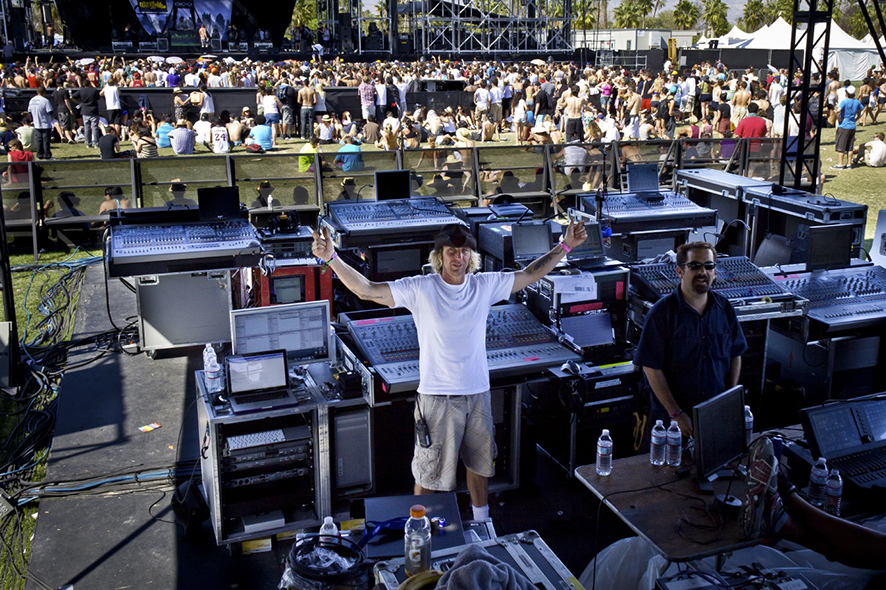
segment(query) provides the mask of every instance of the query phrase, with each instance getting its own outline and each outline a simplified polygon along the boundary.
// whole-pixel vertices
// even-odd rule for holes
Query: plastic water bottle
[[[207,389],[208,393],[215,393],[222,390],[222,386],[221,369],[216,359],[211,358],[207,369],[204,374]]]
[[[425,513],[425,506],[417,504],[412,506],[410,510],[410,517],[407,521],[404,529],[405,533],[405,569],[407,578],[430,568],[431,544],[431,527],[430,522]]]
[[[825,490],[828,474],[828,468],[824,457],[820,457],[811,470],[807,493],[809,501],[813,506],[822,507],[825,497]]]
[[[598,439],[597,444],[596,473],[601,476],[609,476],[612,470],[612,464],[613,442],[610,436],[608,429],[603,429],[601,435]]]
[[[843,482],[838,469],[832,469],[826,481],[826,500],[825,509],[827,513],[836,516],[840,516]]]
[[[274,206],[274,199],[272,195],[269,195],[267,201],[269,210],[273,210]]]
[[[657,420],[651,432],[650,457],[650,464],[657,466],[661,466],[665,464],[666,458],[667,436],[667,432],[663,425],[663,420]]]
[[[339,531],[331,516],[326,516],[323,523],[320,528],[319,533],[322,536],[340,538]],[[320,539],[329,542],[336,542],[338,539]]]
[[[680,466],[682,459],[682,433],[676,420],[671,420],[666,436],[667,441],[666,460],[667,465],[672,466]]]
[[[203,364],[204,372],[208,371],[208,368],[211,360],[215,359],[217,362],[217,356],[215,351],[211,344],[207,343],[203,351]]]
[[[751,441],[754,423],[754,417],[752,413],[751,409],[749,405],[744,405],[744,417],[745,431],[746,445],[750,445]]]

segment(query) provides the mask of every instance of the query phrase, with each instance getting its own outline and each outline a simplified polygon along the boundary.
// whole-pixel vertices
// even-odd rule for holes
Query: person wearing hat
[[[55,212],[52,216],[54,218],[81,217],[86,215],[76,207],[80,204],[80,200],[72,191],[62,191],[58,196],[58,202],[59,210]]]
[[[198,208],[198,203],[192,199],[183,197],[187,189],[187,185],[181,182],[180,179],[174,179],[168,189],[173,198],[165,203],[164,206],[168,208],[181,208],[194,209]]]
[[[256,188],[257,196],[255,200],[250,205],[250,209],[259,208],[267,208],[273,192],[274,188],[269,180],[262,180]]]
[[[485,348],[486,322],[491,306],[544,277],[572,249],[583,243],[588,236],[583,224],[570,222],[564,233],[563,241],[522,270],[515,272],[478,272],[481,263],[476,240],[464,224],[445,225],[436,237],[429,260],[434,273],[403,278],[392,282],[372,282],[338,257],[326,227],[313,233],[312,253],[326,262],[349,290],[362,299],[390,307],[406,307],[413,315],[418,335],[420,378],[415,414],[416,426],[428,427],[429,441],[420,438],[416,442],[412,464],[416,494],[453,490],[456,485],[456,469],[460,456],[467,469],[467,484],[475,519],[488,518],[488,478],[494,475],[495,448],[491,408],[489,374]]]
[[[336,198],[337,201],[350,200],[358,200],[360,199],[355,178],[351,177],[345,177],[340,184],[342,190]]]
[[[861,102],[855,98],[855,88],[851,84],[845,87],[846,98],[839,102],[837,106],[837,127],[835,141],[835,149],[838,155],[838,164],[831,169],[844,169],[851,168],[850,158],[854,147],[854,139],[856,131],[856,122],[862,114],[864,108]]]
[[[181,88],[177,87],[173,89],[173,93],[174,115],[176,120],[186,119],[189,105],[188,97],[184,95]]]

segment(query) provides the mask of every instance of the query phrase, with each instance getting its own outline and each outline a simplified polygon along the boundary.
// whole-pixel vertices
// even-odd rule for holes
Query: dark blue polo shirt
[[[702,316],[686,303],[678,286],[675,292],[659,300],[646,315],[643,329],[633,360],[635,365],[663,370],[676,403],[686,412],[699,403],[725,391],[731,359],[742,355],[747,349],[746,341],[733,307],[725,297],[710,290],[706,309]],[[663,410],[657,398],[652,394],[653,410]]]

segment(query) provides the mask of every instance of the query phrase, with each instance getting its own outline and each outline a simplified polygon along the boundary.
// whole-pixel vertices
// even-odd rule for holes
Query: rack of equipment
[[[451,223],[458,223],[458,219],[445,204],[434,198],[413,197],[409,199],[400,199],[380,201],[331,202],[326,204],[328,215],[322,219],[321,225],[326,228],[338,248],[349,248],[415,240],[419,241],[431,239],[444,226]]]

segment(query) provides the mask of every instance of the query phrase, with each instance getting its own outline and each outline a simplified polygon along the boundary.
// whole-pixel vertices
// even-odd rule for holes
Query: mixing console
[[[757,267],[746,257],[720,258],[717,262],[716,276],[711,289],[727,298],[734,303],[750,303],[761,300],[765,297],[772,299],[789,298],[790,294]],[[676,271],[676,265],[668,263],[658,263],[633,266],[631,274],[631,284],[642,298],[653,302],[674,291],[680,281]]]
[[[716,225],[717,211],[699,206],[680,194],[668,191],[662,191],[660,200],[646,200],[633,193],[611,193],[607,195],[603,207],[604,217],[608,218],[614,233],[645,231],[678,228],[692,228]],[[596,214],[596,202],[594,197],[582,197],[582,210],[592,214]]]
[[[433,198],[413,198],[385,201],[341,202],[331,202],[327,204],[329,214],[322,222],[339,248],[345,248],[383,243],[390,237],[400,240],[406,235],[413,234],[418,238],[429,239],[443,226],[452,223],[457,223],[458,219],[445,204]]]
[[[886,269],[878,266],[863,267],[774,276],[775,281],[785,290],[809,300],[808,317],[822,324],[826,332],[845,329],[853,329],[871,326],[886,321]]]
[[[141,225],[122,225],[112,226],[108,250],[110,276],[126,276],[195,270],[230,268],[253,265],[258,262],[261,251],[261,247],[253,227],[244,219],[236,219],[223,222]]]
[[[568,360],[580,361],[581,357],[559,343],[556,337],[536,319],[522,303],[493,306],[487,319],[486,338],[487,360],[491,377],[505,377],[541,371],[549,367],[562,364]],[[382,318],[348,321],[348,329],[369,364],[373,366],[388,385],[387,391],[394,393],[416,389],[419,381],[419,348],[416,328],[412,316],[396,316]]]

